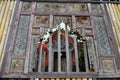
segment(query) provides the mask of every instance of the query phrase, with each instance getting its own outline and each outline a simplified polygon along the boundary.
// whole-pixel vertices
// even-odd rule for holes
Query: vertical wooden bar
[[[43,71],[41,70],[42,60],[42,42],[40,42],[40,46],[39,57],[38,68],[38,72],[39,72]],[[41,36],[40,35],[40,37],[41,37]]]
[[[96,71],[99,71],[99,57],[98,57],[97,41],[96,41],[96,37],[95,37],[95,30],[94,30],[95,24],[93,19],[94,17],[93,15],[92,16],[90,16],[90,21],[91,21],[92,30],[93,30],[94,47],[95,46],[94,48],[95,48],[96,62],[98,64],[96,66],[97,66],[96,68],[97,68]],[[91,3],[88,3],[89,12],[92,13],[92,9],[91,9],[91,6],[92,4]],[[94,4],[93,4],[94,5]]]
[[[41,63],[41,72],[45,72],[45,66],[46,54],[45,52],[41,53],[42,55],[41,60],[42,58]]]
[[[14,7],[14,1],[11,1],[10,9],[9,9],[7,18],[5,26],[5,28],[2,39],[0,47],[1,59],[1,63],[2,61],[4,56],[4,52],[6,45],[9,32],[9,30],[12,19],[10,19],[14,16],[12,16]]]
[[[18,25],[20,17],[21,7],[22,9],[22,3],[24,2],[20,1],[18,11],[16,17],[16,21],[15,21],[13,26],[14,30],[13,28],[11,39],[12,39],[11,42],[9,50],[12,52],[14,45],[13,47],[15,39],[17,30]]]
[[[87,43],[85,42],[83,42],[84,48],[84,52],[85,60],[86,72],[89,72],[88,59],[87,50],[86,45],[87,47]]]
[[[6,64],[7,64],[5,68],[5,73],[8,74],[9,72],[10,67],[11,55],[13,53],[12,50],[13,52],[13,47],[15,39],[17,29],[18,25],[17,27],[19,21],[21,8],[22,8],[22,2],[21,0],[19,6],[18,10],[18,14],[16,16],[16,20],[12,28],[13,28],[13,30],[11,36],[12,34],[11,39],[9,50],[8,59]]]
[[[52,35],[50,33],[49,42],[49,68],[48,66],[49,72],[52,72],[53,66],[52,68],[53,63],[52,56],[53,55],[52,50]],[[53,23],[53,15],[50,15],[50,30],[51,30]]]
[[[38,72],[42,72],[45,71],[45,64],[44,66],[45,61],[45,57],[46,53],[42,51],[42,46],[43,42],[41,40],[40,44],[39,57],[38,68]],[[39,36],[40,34],[40,38],[43,38],[43,34],[44,36],[43,32],[44,34],[43,27],[40,26],[40,31],[41,29]]]
[[[75,54],[76,66],[76,72],[79,72],[79,68],[78,59],[78,52],[77,48],[78,50],[77,45],[76,37],[74,35],[74,42],[75,50]]]
[[[67,65],[67,72],[70,72],[70,55],[69,48],[68,37],[67,24],[65,24],[66,30],[65,29],[66,36],[65,36],[66,48],[66,53]]]
[[[78,50],[77,45],[76,37],[75,36],[77,35],[74,35],[74,42],[75,54],[76,67],[76,72],[79,72],[79,66],[78,62],[79,64],[78,57],[78,52],[77,48]],[[77,26],[75,24],[75,17],[76,16],[72,15],[72,19],[73,27]]]
[[[29,65],[29,56],[31,52],[31,42],[32,34],[31,36],[32,31],[32,27],[34,16],[35,15],[31,15],[30,23],[28,35],[28,38],[26,51],[26,56],[25,60],[24,73],[27,74],[28,73]]]
[[[61,35],[60,26],[58,26],[58,72],[61,72]]]
[[[34,16],[35,15],[31,14],[30,25],[29,25],[28,38],[26,52],[26,56],[25,60],[24,73],[27,74],[29,70],[28,71],[29,67],[29,56],[31,52],[31,44],[32,34],[31,36],[32,31],[32,27],[34,20]],[[33,4],[32,9],[32,11],[35,10],[35,5],[34,4],[36,3],[31,3]]]
[[[85,60],[86,72],[90,72],[89,71],[88,59],[87,48],[87,42],[83,42],[84,52]],[[83,33],[83,38],[85,38],[85,29],[83,27],[83,32],[82,35]]]

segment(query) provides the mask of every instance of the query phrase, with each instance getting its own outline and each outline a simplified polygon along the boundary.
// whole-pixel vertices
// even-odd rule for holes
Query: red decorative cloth
[[[49,54],[48,47],[48,42],[44,42],[42,45],[42,51],[46,53],[45,64],[46,68],[49,64],[49,60],[48,62],[49,58]],[[72,65],[76,65],[75,55],[75,51],[72,51]],[[59,39],[58,38],[58,33],[54,34],[52,36],[52,43],[55,44],[55,40]],[[74,43],[74,41],[72,37],[68,36],[68,42],[70,43]],[[65,40],[66,38],[66,34],[67,33],[63,32],[62,32],[61,36],[62,34],[62,39]],[[41,45],[39,41],[38,43],[37,50],[39,53]]]
[[[49,58],[48,55],[49,57],[48,50],[48,43],[43,43],[42,46],[42,52],[43,50],[46,54],[45,63],[45,67],[47,67],[49,63],[48,62]],[[37,50],[39,53],[40,49],[40,45],[41,46],[40,42],[38,42]]]

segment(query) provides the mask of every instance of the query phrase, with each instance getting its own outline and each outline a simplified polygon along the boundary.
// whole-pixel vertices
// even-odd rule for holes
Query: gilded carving
[[[49,16],[37,16],[36,19],[36,23],[39,24],[44,24],[48,25],[49,23]]]
[[[31,9],[31,3],[29,2],[24,2],[22,7],[22,11],[30,11]]]
[[[49,13],[57,13],[55,12],[60,13],[58,12],[63,13],[74,13],[78,14],[84,12],[88,12],[87,5],[83,3],[82,4],[78,4],[68,3],[70,4],[64,3],[48,3],[50,4],[46,3],[37,3],[37,10],[36,8],[37,12],[42,13],[46,12]]]
[[[103,72],[105,72],[114,73],[115,71],[115,65],[113,60],[102,60],[103,68]]]
[[[23,70],[23,60],[21,59],[12,59],[11,70],[13,72],[22,72]]]
[[[90,25],[90,21],[89,17],[76,17],[76,25],[81,25],[79,24],[86,25]]]
[[[92,11],[92,13],[101,13],[102,12],[101,7],[99,4],[93,4],[91,5]]]

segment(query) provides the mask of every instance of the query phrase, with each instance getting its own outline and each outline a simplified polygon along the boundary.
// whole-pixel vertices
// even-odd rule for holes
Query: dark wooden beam
[[[77,2],[82,3],[94,3],[96,4],[99,3],[97,4],[102,3],[111,3],[120,4],[120,2],[116,1],[97,1],[85,0],[20,0],[23,1],[33,1],[46,2],[56,2],[63,3],[67,2],[72,3],[79,3]]]

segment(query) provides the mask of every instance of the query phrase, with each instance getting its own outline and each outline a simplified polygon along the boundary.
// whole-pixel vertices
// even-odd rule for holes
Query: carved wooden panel
[[[95,22],[95,31],[97,39],[97,43],[99,43],[97,45],[99,53],[99,54],[110,55],[111,53],[111,51],[108,38],[106,30],[106,28],[103,17],[94,17],[94,22],[95,20],[94,24]]]
[[[32,32],[35,33],[40,33],[40,28],[36,28],[32,29]]]
[[[21,15],[20,18],[18,27],[16,35],[16,37],[14,45],[14,50],[13,50],[15,54],[20,54],[25,53],[26,49],[27,38],[29,25],[30,20],[30,16],[25,15]]]
[[[100,4],[93,4],[91,5],[92,11],[92,13],[101,13],[102,11]]]
[[[39,35],[32,35],[32,41],[31,48],[30,61],[30,66],[29,70],[30,72],[38,70],[37,69],[38,65],[37,61],[38,63],[38,54],[37,50],[38,44],[40,37]]]
[[[89,64],[90,68],[93,68],[96,72],[97,68],[96,59],[95,50],[93,37],[88,36],[87,38],[86,36],[87,42],[87,49],[89,60]]]
[[[115,68],[115,64],[114,60],[110,59],[105,59],[103,60],[102,61],[102,66],[103,72],[108,73],[115,73],[116,72]]]
[[[22,72],[26,73],[29,67],[29,70],[30,74],[25,75],[21,73],[22,77],[50,77],[52,74],[52,77],[76,77],[85,76],[96,77],[97,73],[100,77],[104,75],[102,75],[98,73],[95,72],[94,74],[90,73],[89,75],[89,68],[93,67],[94,70],[97,71],[97,67],[99,67],[99,65],[97,65],[97,61],[98,60],[99,62],[99,56],[100,57],[105,57],[110,58],[107,60],[102,60],[100,64],[102,64],[101,69],[103,69],[103,72],[109,73],[113,73],[116,72],[114,60],[108,60],[112,57],[112,58],[115,56],[110,55],[110,57],[108,56],[102,56],[96,55],[97,53],[107,55],[111,54],[111,52],[108,38],[106,28],[103,17],[104,17],[104,12],[103,15],[102,15],[98,13],[102,13],[101,5],[99,4],[83,3],[70,3],[72,2],[66,3],[61,3],[53,2],[55,3],[47,2],[35,2],[37,1],[29,2],[20,1],[20,6],[23,8],[20,8],[21,12],[19,14],[20,16],[20,20],[15,22],[19,22],[16,37],[15,39],[13,52],[17,54],[25,53],[26,51],[26,45],[28,45],[30,49],[27,49],[27,56],[15,55],[10,55],[10,59],[12,59],[10,64],[10,71],[14,73],[9,74],[12,75],[16,74],[13,72]],[[72,34],[69,34],[68,30],[64,30],[60,29],[59,31],[57,30],[56,29],[58,25],[63,27],[66,28],[66,25],[63,23],[67,23],[68,27],[72,29],[73,27],[71,26],[75,26],[73,30],[75,30],[81,34],[79,35],[83,37],[81,38],[86,38],[87,42],[80,42],[77,40],[77,36],[76,36],[73,31]],[[28,40],[28,27],[29,29],[29,34],[30,38]],[[50,73],[48,72],[58,72],[56,73],[48,74]],[[25,60],[25,64],[27,64],[27,66],[25,65],[24,67],[24,58]],[[60,73],[62,72],[67,72],[64,74]],[[103,16],[101,17],[94,17],[96,16]],[[42,45],[38,43],[43,42]],[[40,46],[42,46],[41,50],[40,51]],[[49,28],[49,27],[51,28],[51,33]],[[44,40],[40,41],[40,38]],[[31,28],[29,28],[29,23],[30,25]],[[33,72],[38,72],[34,74]],[[47,72],[48,73],[43,73],[43,72]],[[72,73],[72,72],[76,72],[77,73]],[[95,30],[94,34],[93,30]],[[31,41],[27,43],[27,41]],[[98,59],[96,60],[96,56]],[[85,72],[85,74],[83,73],[81,72]],[[108,64],[109,66],[106,65]]]
[[[32,9],[32,2],[23,2],[22,8],[22,12],[25,12],[33,10]]]
[[[24,60],[25,59],[21,59],[13,58],[11,61],[11,67],[10,72],[23,72]]]
[[[35,16],[35,20],[34,23],[36,24],[40,24],[38,25],[42,24],[49,25],[49,16]]]
[[[62,22],[67,24],[67,26],[68,24],[70,28],[72,25],[71,20],[72,22],[71,17],[67,16],[54,16],[54,27],[55,27],[59,26],[60,22],[61,24]]]
[[[78,3],[80,4],[76,3],[77,4],[69,3],[46,3],[42,2],[40,3],[41,2],[37,3],[36,11],[40,13],[73,13],[71,14],[75,13],[78,14],[84,12],[86,13],[87,11],[88,13],[87,6],[85,3]]]
[[[82,25],[86,26],[87,25],[91,26],[90,25],[90,19],[91,18],[87,17],[83,16],[85,17],[76,17],[76,24],[77,26]]]

